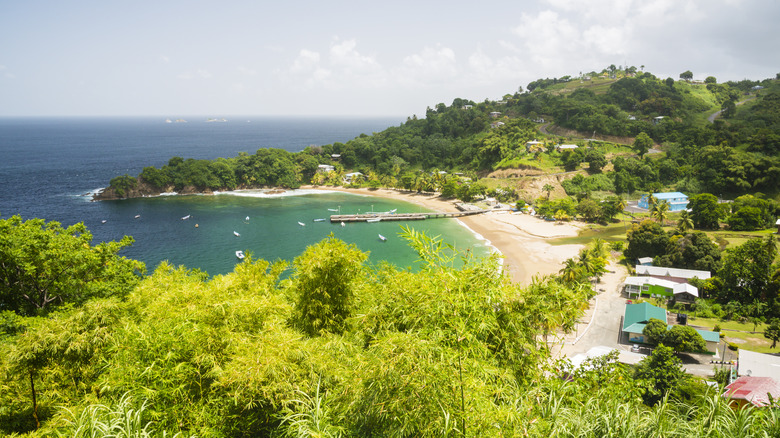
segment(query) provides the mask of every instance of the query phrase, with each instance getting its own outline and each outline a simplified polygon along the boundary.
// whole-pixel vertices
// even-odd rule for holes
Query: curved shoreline
[[[476,235],[480,236],[492,248],[499,252],[503,259],[503,270],[516,283],[529,284],[535,276],[543,276],[558,273],[566,259],[576,257],[583,246],[578,244],[562,245],[551,245],[549,239],[568,236],[576,236],[581,228],[577,223],[556,224],[524,214],[512,214],[506,211],[500,211],[459,218],[458,222]],[[301,186],[305,190],[336,191],[354,194],[388,198],[417,204],[432,210],[446,212],[458,211],[452,201],[442,199],[436,194],[425,194],[387,189],[349,189],[338,187]]]

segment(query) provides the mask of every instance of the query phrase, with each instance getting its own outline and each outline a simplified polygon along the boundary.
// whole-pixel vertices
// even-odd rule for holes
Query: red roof
[[[760,377],[742,376],[726,387],[723,396],[735,399],[742,399],[748,401],[756,406],[765,406],[769,404],[769,398],[767,394],[771,394],[774,400],[780,399],[780,381],[769,377]]]

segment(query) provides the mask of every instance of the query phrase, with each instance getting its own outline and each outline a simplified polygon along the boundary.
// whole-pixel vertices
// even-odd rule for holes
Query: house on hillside
[[[573,144],[560,144],[562,145],[557,145],[556,148],[557,150],[562,152],[568,150],[574,150],[578,148],[578,146]]]
[[[629,342],[636,343],[647,343],[643,333],[644,328],[651,319],[658,319],[662,321],[667,321],[665,310],[659,307],[654,306],[646,302],[636,304],[626,304],[623,321],[622,331],[627,335]],[[706,344],[706,349],[712,353],[716,353],[720,339],[719,333],[710,331],[695,329],[702,337]],[[667,330],[673,326],[667,325]]]
[[[544,150],[544,143],[536,140],[532,140],[534,141],[528,141],[526,144],[526,149],[528,153],[531,153]]]
[[[335,167],[332,165],[331,165],[322,164],[318,165],[317,173],[327,173],[331,172],[335,170]]]
[[[496,118],[500,116],[501,114],[501,112],[498,112],[494,111],[489,113],[492,118]]]
[[[681,211],[686,209],[689,201],[687,195],[680,192],[665,192],[661,193],[656,193],[650,194],[658,201],[667,201],[670,206],[670,211]],[[638,208],[650,209],[649,195],[643,195],[638,202]]]
[[[505,123],[503,122],[497,121],[490,124],[491,128],[494,129],[505,125]]]
[[[756,407],[762,407],[770,405],[770,395],[774,401],[780,399],[780,380],[770,377],[762,377],[742,376],[727,386],[722,396],[729,399],[734,406],[741,409],[744,405],[751,404]]]
[[[364,175],[360,172],[351,172],[353,173],[348,173],[343,176],[343,181],[346,183],[352,183],[353,180],[359,177],[361,177]]]
[[[780,219],[778,219],[775,224],[776,225],[778,230],[777,231],[778,234],[780,234]]]

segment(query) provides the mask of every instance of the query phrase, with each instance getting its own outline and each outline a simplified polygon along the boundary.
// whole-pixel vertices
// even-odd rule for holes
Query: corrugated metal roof
[[[625,310],[623,323],[624,331],[630,326],[636,323],[645,323],[652,318],[655,318],[666,322],[666,311],[663,309],[652,305],[646,302],[643,303],[635,304],[627,304]]]
[[[710,271],[705,271],[686,269],[663,267],[640,265],[635,265],[635,269],[638,275],[645,275],[660,276],[684,278],[689,279],[695,277],[701,279],[709,279],[711,275]]]
[[[771,394],[776,401],[780,396],[780,382],[770,377],[760,377],[742,376],[726,387],[722,397],[746,400],[756,406],[765,406],[769,404],[769,398],[767,394]]]
[[[741,375],[747,375],[755,377],[780,377],[780,357],[768,354],[764,354],[742,349],[739,350],[738,373]]]

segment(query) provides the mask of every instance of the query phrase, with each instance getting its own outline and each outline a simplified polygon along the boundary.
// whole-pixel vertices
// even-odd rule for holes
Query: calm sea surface
[[[60,222],[65,226],[83,221],[94,235],[94,242],[116,240],[127,234],[135,238],[135,244],[121,253],[125,256],[143,261],[150,271],[162,261],[203,270],[212,275],[229,273],[236,264],[235,250],[254,253],[255,258],[292,260],[308,246],[331,234],[370,253],[370,262],[388,261],[402,267],[413,265],[416,256],[397,235],[402,222],[348,224],[344,227],[314,220],[329,217],[332,208],[346,213],[397,210],[401,212],[420,211],[417,205],[384,199],[347,194],[298,191],[270,196],[257,192],[239,192],[209,196],[169,196],[118,201],[91,202],[89,194],[106,185],[111,178],[123,174],[137,175],[146,166],[162,166],[173,156],[200,159],[237,156],[239,152],[254,153],[258,148],[274,147],[296,152],[308,146],[345,142],[363,133],[368,134],[399,124],[400,120],[382,119],[232,118],[227,122],[208,123],[202,118],[189,118],[189,123],[168,123],[158,118],[98,118],[94,119],[0,118],[0,217],[20,215],[25,219],[37,217]],[[430,220],[406,224],[433,235],[439,235],[458,247],[486,255],[488,248],[467,230],[452,220]],[[386,242],[379,241],[379,233],[389,238]]]

